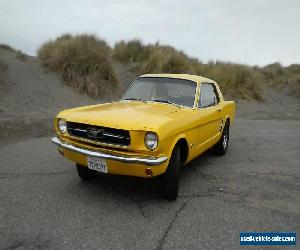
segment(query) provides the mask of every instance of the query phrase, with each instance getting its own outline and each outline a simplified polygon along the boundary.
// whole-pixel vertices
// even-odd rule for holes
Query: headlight
[[[147,132],[145,136],[145,145],[149,150],[153,150],[156,149],[156,148],[158,144],[158,137],[156,133],[151,132]]]
[[[65,133],[67,130],[67,124],[65,120],[63,119],[59,119],[57,125],[58,129],[61,133]]]

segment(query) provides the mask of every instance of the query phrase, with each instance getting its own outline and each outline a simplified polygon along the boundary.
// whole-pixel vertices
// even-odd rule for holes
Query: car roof
[[[186,74],[146,74],[139,77],[153,77],[170,78],[183,79],[193,81],[197,83],[208,82],[216,82],[212,80],[211,79],[196,75]]]

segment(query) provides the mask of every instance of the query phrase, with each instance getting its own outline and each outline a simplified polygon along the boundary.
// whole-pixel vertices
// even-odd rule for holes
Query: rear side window
[[[218,104],[219,99],[215,88],[213,84],[211,83],[203,83],[201,84],[200,93],[200,97],[198,105],[198,107],[204,108],[214,106]]]

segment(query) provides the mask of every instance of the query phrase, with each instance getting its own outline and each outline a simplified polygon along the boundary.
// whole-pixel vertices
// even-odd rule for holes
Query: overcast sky
[[[168,44],[184,51],[189,55],[196,57],[205,62],[209,60],[221,60],[242,63],[263,65],[277,61],[285,65],[293,63],[300,63],[300,0],[208,0],[204,1],[198,0],[167,0],[163,1],[153,0],[105,0],[0,0],[0,43],[6,43],[31,55],[35,55],[38,47],[44,42],[65,33],[77,34],[82,33],[91,33],[105,39],[112,45],[120,39],[126,39],[140,38],[146,43],[151,43],[159,41],[163,44]]]

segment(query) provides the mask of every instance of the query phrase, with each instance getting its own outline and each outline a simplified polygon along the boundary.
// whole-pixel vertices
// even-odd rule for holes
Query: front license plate
[[[87,157],[88,168],[94,170],[99,171],[97,172],[108,173],[107,165],[106,164],[106,160],[101,158],[95,157]]]

